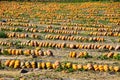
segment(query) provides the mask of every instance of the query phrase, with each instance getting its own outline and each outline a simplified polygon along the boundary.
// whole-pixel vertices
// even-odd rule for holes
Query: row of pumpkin
[[[2,49],[0,52],[1,54],[10,55],[24,55],[28,56],[32,55],[37,56],[54,56],[53,52],[50,50],[45,51],[41,50],[40,49],[39,47],[34,50],[26,49],[27,50],[19,49]],[[73,58],[91,58],[94,56],[92,56],[87,52],[86,51],[77,53],[73,51],[69,53],[68,57]],[[120,60],[120,54],[117,52],[109,52],[107,53],[103,53],[102,55],[98,56],[98,58],[105,59],[111,59],[109,58]]]
[[[45,36],[45,39],[53,39],[57,40],[55,39],[60,40],[67,40],[74,41],[75,40],[84,42],[82,41],[88,41],[92,42],[90,41],[99,42],[104,42],[106,40],[104,38],[100,37],[90,37],[76,36],[69,36],[59,35],[55,35],[49,34]]]
[[[119,32],[120,30],[120,28],[110,29],[112,28],[102,28],[88,27],[84,27],[74,26],[76,27],[68,26],[61,26],[60,29],[63,30],[75,30],[80,31],[78,30],[83,31],[92,31],[105,32]],[[8,27],[4,25],[0,28],[3,30],[11,30],[12,31],[13,30],[14,31],[18,29],[18,27],[13,27],[15,26],[11,27]],[[40,29],[33,28],[29,28],[29,25],[28,28],[19,28],[25,31],[30,31],[33,32],[31,31],[35,32],[39,32]],[[48,25],[47,28],[50,29],[54,28],[54,26]],[[32,30],[35,29],[37,30]],[[5,24],[5,23],[4,22],[4,24]]]
[[[91,44],[93,43],[89,44],[78,44],[64,43],[59,43],[53,42],[49,42],[45,41],[47,42],[39,41],[41,42],[37,41],[31,41],[33,40],[21,43],[22,47],[23,45],[28,46],[41,47],[51,47],[56,48],[54,47],[59,48],[64,48],[77,49],[97,49],[101,50],[105,49],[110,50],[120,50],[120,46],[119,45],[115,46],[115,47],[109,44]]]
[[[80,44],[65,43],[51,42],[46,41],[42,41],[28,40],[29,41],[21,42],[18,44],[21,46],[25,46],[40,47],[44,47],[59,48],[63,48],[78,49],[92,49],[105,50],[103,49],[112,50],[117,50],[115,51],[120,50],[120,46],[119,45],[113,46],[109,44],[91,44],[93,43],[89,44],[82,44],[78,43]],[[15,45],[12,43],[14,42],[1,41],[0,40],[0,45],[9,46]]]
[[[37,61],[23,61],[11,59],[9,59],[3,62],[1,60],[1,65],[5,67],[8,67],[16,69],[25,68],[32,68],[36,69],[34,68],[43,69],[52,69],[59,70],[60,72],[60,68],[62,70],[70,69],[77,70],[87,70],[85,71],[89,70],[100,71],[105,71],[105,72],[109,71],[120,72],[120,66],[116,65],[101,64],[96,64],[98,63],[94,64],[90,63],[84,64],[77,64],[69,62],[61,62],[57,61],[53,62],[47,61],[49,62]]]
[[[14,22],[9,22],[3,23],[5,22],[0,22],[0,25],[3,26],[9,26],[7,25],[12,26],[19,26],[28,27],[29,26],[34,27],[38,26],[36,24],[26,23]]]
[[[120,35],[120,33],[118,32],[97,32],[91,31],[93,32],[88,32],[87,35],[93,36],[91,35],[98,36],[108,36],[119,37]],[[80,32],[76,31],[73,31],[69,30],[71,31],[65,30],[59,30],[49,29],[45,29],[40,31],[43,32],[53,33],[62,34],[80,34]],[[83,33],[81,33],[81,34],[82,34]]]
[[[117,52],[107,52],[105,53],[104,53],[97,57],[97,58],[104,59],[113,59],[120,60],[120,54]],[[68,56],[71,58],[92,58],[94,56],[92,56],[87,52],[86,51],[77,53],[73,51],[71,52],[70,52]]]
[[[40,29],[35,28],[31,27],[33,28],[29,27],[24,28],[16,27],[12,27],[2,26],[0,27],[1,31],[10,31],[23,32],[21,31],[28,32],[34,32],[32,33],[36,32],[39,32]]]
[[[120,33],[118,32],[89,32],[91,33],[87,33],[92,36],[92,35],[97,36],[111,36],[116,37],[120,37]]]
[[[29,55],[42,56],[53,56],[53,52],[50,50],[45,51],[41,50],[39,49],[41,48],[38,48],[34,50],[28,49],[22,50],[24,49],[1,49],[1,54],[12,55],[24,55],[29,56]]]
[[[105,32],[119,32],[120,30],[120,28],[110,29],[112,28],[100,28],[86,27],[73,27],[69,26],[71,27],[65,26],[64,27],[60,27],[59,31],[60,29],[63,30],[73,30],[77,31],[75,30],[86,31],[92,31]],[[40,32],[40,29],[38,29],[31,27],[33,28],[29,27],[22,28],[14,27],[10,26],[12,27],[2,26],[1,27],[0,29],[2,30],[6,30],[15,31],[18,29],[24,30],[25,31],[36,32]],[[48,25],[47,28],[50,29],[54,28],[54,26]]]
[[[47,33],[51,33],[64,34],[79,34],[79,32],[75,31],[70,30],[72,31],[65,30],[61,30],[49,29],[45,29],[40,31],[41,32]]]
[[[36,39],[40,38],[40,36],[35,34],[31,34],[23,33],[9,32],[6,32],[7,38],[15,38],[13,37],[18,38],[32,38]]]
[[[79,27],[75,26],[77,27],[73,27],[69,26],[71,27],[65,26],[61,27],[62,30],[74,30],[87,31],[93,31],[106,32],[119,32],[120,30],[120,28],[110,29],[112,28],[102,28],[90,27]]]

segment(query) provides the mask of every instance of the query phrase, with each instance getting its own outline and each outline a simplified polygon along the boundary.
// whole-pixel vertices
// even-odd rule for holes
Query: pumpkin
[[[46,63],[44,62],[41,63],[41,68],[44,69],[46,68]]]
[[[52,63],[50,62],[46,62],[46,67],[47,69],[51,69],[52,67]]]
[[[69,55],[69,57],[72,57],[72,53],[74,52],[70,52]]]
[[[9,67],[13,67],[15,63],[15,60],[11,60],[9,64]]]
[[[27,68],[31,68],[31,66],[30,62],[25,62],[25,67]]]
[[[77,56],[77,58],[83,57],[84,56],[83,52],[80,52]]]
[[[62,43],[61,46],[61,48],[64,48],[66,44],[64,43]]]
[[[118,44],[115,48],[115,50],[120,50],[120,46]]]
[[[15,55],[19,55],[19,50],[16,50]]]
[[[109,66],[107,65],[102,66],[104,67],[104,71],[109,71]]]
[[[99,68],[97,64],[94,64],[93,67],[95,71],[99,70]]]
[[[109,49],[110,50],[114,49],[114,47],[112,46],[110,46]]]
[[[77,70],[78,69],[77,64],[72,64],[72,69]]]
[[[72,52],[71,58],[72,57],[73,58],[77,56],[76,52]]]
[[[74,44],[70,44],[69,47],[70,48],[72,49],[76,47],[75,46]]]
[[[83,55],[86,56],[89,54],[87,52],[83,52]]]
[[[71,68],[72,67],[72,63],[68,62],[70,63],[66,63],[66,68]]]
[[[82,64],[78,64],[77,67],[78,69],[82,69],[83,67],[83,65]]]
[[[40,56],[44,56],[44,52],[41,50],[40,49],[38,53]]]
[[[112,57],[114,53],[112,52],[111,52],[106,56],[109,58],[111,58]]]
[[[12,55],[15,55],[16,50],[14,49],[12,49]]]
[[[34,61],[32,61],[31,64],[32,68],[36,68],[37,67],[37,63]]]
[[[115,71],[114,70],[113,66],[109,66],[109,70],[111,71]]]
[[[25,68],[26,66],[25,67],[25,62],[21,62],[20,66],[21,68]]]
[[[87,65],[83,65],[83,69],[86,70],[88,69]]]
[[[93,68],[93,65],[90,63],[87,64],[87,69],[90,70],[94,69]]]
[[[54,69],[56,69],[57,68],[55,64],[53,62],[52,67]]]
[[[47,53],[46,51],[42,52],[44,53],[44,56],[48,54]]]
[[[15,60],[15,63],[14,68],[19,68],[20,66],[20,60]]]
[[[104,69],[103,65],[98,65],[99,71],[104,71]]]
[[[9,65],[11,61],[12,60],[6,60],[5,62],[5,66],[9,66]]]
[[[42,67],[41,66],[41,62],[39,62],[38,61],[37,66],[40,70]]]
[[[113,67],[115,72],[116,72],[120,71],[120,67],[119,66],[115,66]]]
[[[54,63],[57,69],[60,65],[61,65],[59,61],[55,61]]]

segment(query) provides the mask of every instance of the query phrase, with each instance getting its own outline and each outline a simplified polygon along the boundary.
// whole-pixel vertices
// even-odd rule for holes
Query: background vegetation
[[[1,1],[33,1],[46,2],[83,2],[96,1],[105,1],[116,2],[120,2],[120,0],[0,0]]]

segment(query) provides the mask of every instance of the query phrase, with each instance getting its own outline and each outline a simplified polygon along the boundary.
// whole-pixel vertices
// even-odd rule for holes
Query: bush
[[[0,31],[0,38],[7,38],[7,35],[4,33],[6,32]]]

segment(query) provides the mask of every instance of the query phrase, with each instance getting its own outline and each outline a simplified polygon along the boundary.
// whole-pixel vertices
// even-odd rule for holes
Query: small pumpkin
[[[72,68],[75,70],[77,70],[78,69],[77,64],[72,64]]]
[[[47,69],[51,69],[52,67],[52,63],[50,62],[46,62],[46,67]]]

